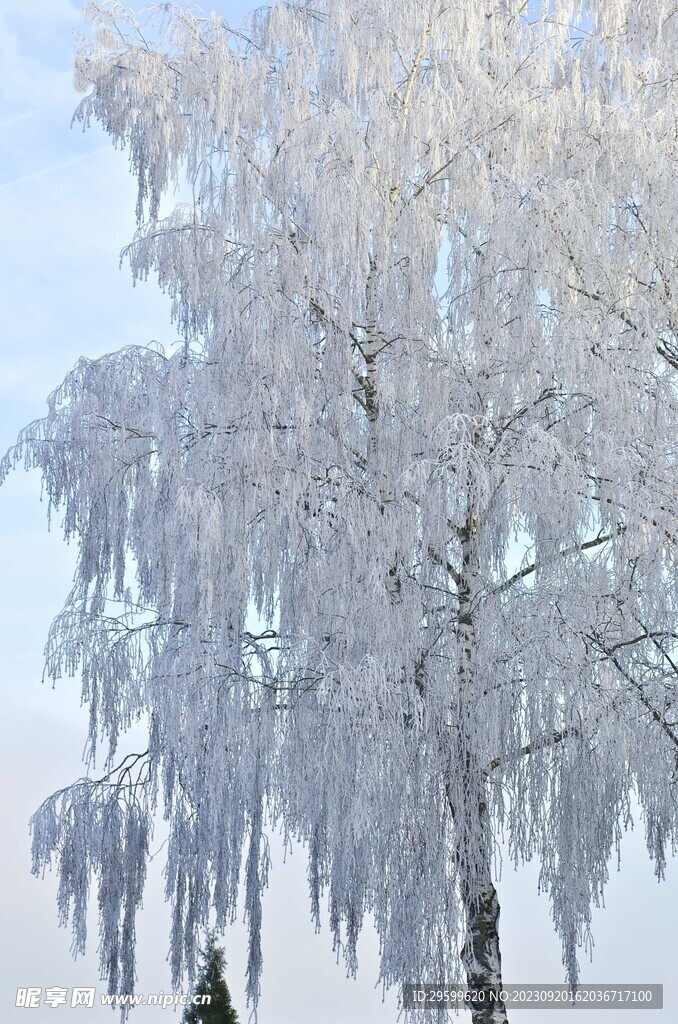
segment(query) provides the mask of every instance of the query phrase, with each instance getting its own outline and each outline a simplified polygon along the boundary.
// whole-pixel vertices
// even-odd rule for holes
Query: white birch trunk
[[[472,611],[474,590],[479,573],[479,556],[476,541],[477,532],[476,511],[471,507],[464,527],[460,532],[462,559],[459,592],[459,628],[462,638],[461,660],[459,669],[460,703],[462,710],[459,749],[456,755],[466,767],[466,777],[462,786],[463,806],[458,814],[457,856],[467,929],[466,941],[461,954],[465,969],[473,1024],[507,1024],[506,1008],[498,996],[502,989],[501,960],[498,926],[500,908],[491,870],[491,835],[483,775],[474,748],[473,711],[469,697],[473,689],[475,631]],[[453,817],[456,809],[450,801]]]

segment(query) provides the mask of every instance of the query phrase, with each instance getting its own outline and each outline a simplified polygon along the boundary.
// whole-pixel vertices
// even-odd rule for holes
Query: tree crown
[[[58,856],[61,918],[72,916],[76,949],[84,945],[88,874],[99,874],[103,966],[112,987],[133,988],[134,914],[141,900],[153,809],[161,790],[170,830],[166,881],[174,906],[172,964],[175,980],[193,961],[196,935],[214,907],[219,927],[234,916],[244,849],[246,911],[251,929],[248,994],[259,994],[261,898],[269,867],[265,825],[308,844],[312,916],[328,890],[331,928],[353,971],[360,925],[371,912],[382,939],[382,980],[460,976],[459,938],[486,885],[496,838],[503,834],[516,861],[539,856],[570,980],[577,979],[576,957],[636,792],[659,873],[676,831],[676,321],[675,60],[678,25],[663,0],[542,4],[413,4],[400,0],[320,0],[262,8],[239,33],[220,20],[176,12],[161,22],[156,45],[115,5],[90,4],[96,39],[77,59],[82,121],[99,120],[117,145],[127,146],[139,186],[139,231],[128,252],[135,279],[154,273],[171,296],[183,343],[173,352],[134,347],[77,366],[50,398],[48,415],[25,430],[12,457],[41,468],[50,500],[81,547],[74,587],[46,645],[50,676],[80,671],[91,714],[90,749],[108,740],[107,774],[50,797],[33,819],[35,870]],[[119,733],[140,715],[149,719],[149,750],[115,763]],[[161,198],[184,174],[193,200],[161,216]]]

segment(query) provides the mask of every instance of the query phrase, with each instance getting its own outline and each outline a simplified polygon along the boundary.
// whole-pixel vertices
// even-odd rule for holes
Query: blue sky
[[[68,0],[2,0],[0,15],[0,218],[2,244],[0,248],[0,449],[6,450],[24,424],[44,413],[44,399],[81,355],[96,356],[130,343],[173,342],[177,333],[169,322],[168,303],[152,282],[133,288],[127,268],[119,269],[119,252],[132,236],[135,191],[124,154],[114,151],[100,131],[68,127],[78,98],[72,87],[72,55],[83,4]],[[14,1006],[17,986],[98,986],[96,914],[91,915],[88,955],[73,963],[68,932],[57,927],[54,880],[31,878],[27,819],[45,796],[80,776],[87,712],[80,708],[78,680],[61,680],[55,689],[41,683],[42,652],[47,630],[68,589],[75,551],[62,543],[57,526],[48,534],[36,475],[15,472],[0,492],[0,669],[3,689],[2,802],[4,834],[0,850],[0,877],[4,880],[0,951],[0,1018],[13,1024],[26,1012]],[[320,1019],[327,1024],[396,1022],[395,999],[375,990],[378,945],[372,932],[364,935],[358,982],[346,980],[343,965],[336,965],[327,929],[315,936],[310,922],[302,850],[285,866],[274,840],[272,885],[264,904],[264,977],[259,1019],[264,1024],[303,1024]],[[585,982],[664,982],[668,1004],[678,936],[674,913],[678,891],[675,864],[669,864],[667,883],[658,887],[643,847],[641,824],[624,844],[622,873],[612,864],[606,910],[594,914],[595,962],[582,964]],[[559,947],[549,919],[547,898],[538,896],[534,865],[515,874],[507,862],[500,887],[504,976],[510,982],[562,982]],[[139,924],[138,992],[169,990],[167,952],[168,912],[162,899],[161,853],[151,866],[148,894]],[[245,930],[238,924],[225,937],[232,997],[244,1023],[247,1018],[244,1002]],[[662,1012],[632,1011],[622,1018],[634,1024],[672,1020],[669,1008]],[[249,4],[221,2],[211,6],[238,23]],[[77,1011],[91,1024],[113,1018],[101,1008]],[[157,1020],[171,1011],[147,1008],[131,1018]],[[553,1019],[566,1024],[572,1014],[561,1010]],[[592,1024],[606,1021],[609,1013],[591,1014]],[[50,1019],[51,1010],[41,1009],[31,1019]],[[511,1019],[537,1022],[525,1012]]]

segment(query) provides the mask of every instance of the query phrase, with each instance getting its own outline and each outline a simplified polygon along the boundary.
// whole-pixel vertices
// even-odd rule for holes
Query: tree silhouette
[[[185,1008],[181,1024],[238,1024],[238,1017],[232,1005],[230,993],[224,977],[225,965],[225,952],[217,943],[215,933],[211,930],[207,935],[204,949],[201,953],[202,962],[193,992],[193,998],[205,996],[211,997],[209,1003],[193,1003]]]

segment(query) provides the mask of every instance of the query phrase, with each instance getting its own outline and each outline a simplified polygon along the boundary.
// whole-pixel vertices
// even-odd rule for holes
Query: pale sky
[[[3,313],[0,341],[0,452],[5,452],[23,425],[45,413],[44,399],[81,355],[96,356],[128,344],[158,340],[169,345],[176,337],[165,300],[152,282],[132,288],[128,268],[119,269],[119,252],[132,236],[135,194],[125,155],[112,149],[100,131],[68,128],[78,98],[72,86],[73,31],[79,26],[81,0],[3,0],[0,9],[0,307]],[[28,818],[46,796],[81,776],[87,712],[79,706],[79,680],[59,680],[55,689],[41,683],[42,651],[50,621],[58,611],[69,587],[75,552],[64,545],[56,521],[48,534],[38,477],[16,471],[0,491],[0,676],[3,688],[2,800],[3,840],[0,846],[0,877],[3,881],[0,947],[0,1019],[4,1022],[65,1020],[77,1012],[85,1024],[114,1020],[108,1008],[16,1008],[17,986],[106,987],[98,978],[96,906],[91,914],[88,952],[75,963],[70,957],[70,932],[57,927],[54,877],[36,881],[30,874]],[[302,849],[285,865],[274,837],[272,881],[264,902],[264,968],[259,1016],[260,1024],[396,1024],[396,996],[377,989],[378,945],[374,931],[364,931],[357,982],[346,979],[343,963],[337,965],[327,927],[316,936],[311,925]],[[675,1008],[678,982],[669,980],[678,959],[678,885],[676,863],[669,863],[666,882],[658,886],[644,847],[641,820],[623,844],[621,873],[611,863],[605,909],[594,912],[594,961],[582,952],[582,981],[594,983],[665,983],[665,1006]],[[514,983],[562,983],[560,948],[550,920],[548,898],[537,894],[537,869],[533,864],[515,873],[507,862],[499,885],[504,981]],[[167,955],[169,918],[162,896],[162,851],[151,866],[144,908],[138,922],[138,993],[170,990]],[[245,1005],[246,932],[240,924],[225,935],[229,986],[242,1023],[249,1017]],[[676,1020],[669,1007],[662,1011],[587,1011],[589,1024],[659,1024]],[[572,1021],[572,1010],[553,1013],[513,1012],[511,1022]],[[149,1007],[133,1012],[133,1022],[177,1020],[168,1009]],[[238,23],[250,4],[220,0],[211,8]]]

